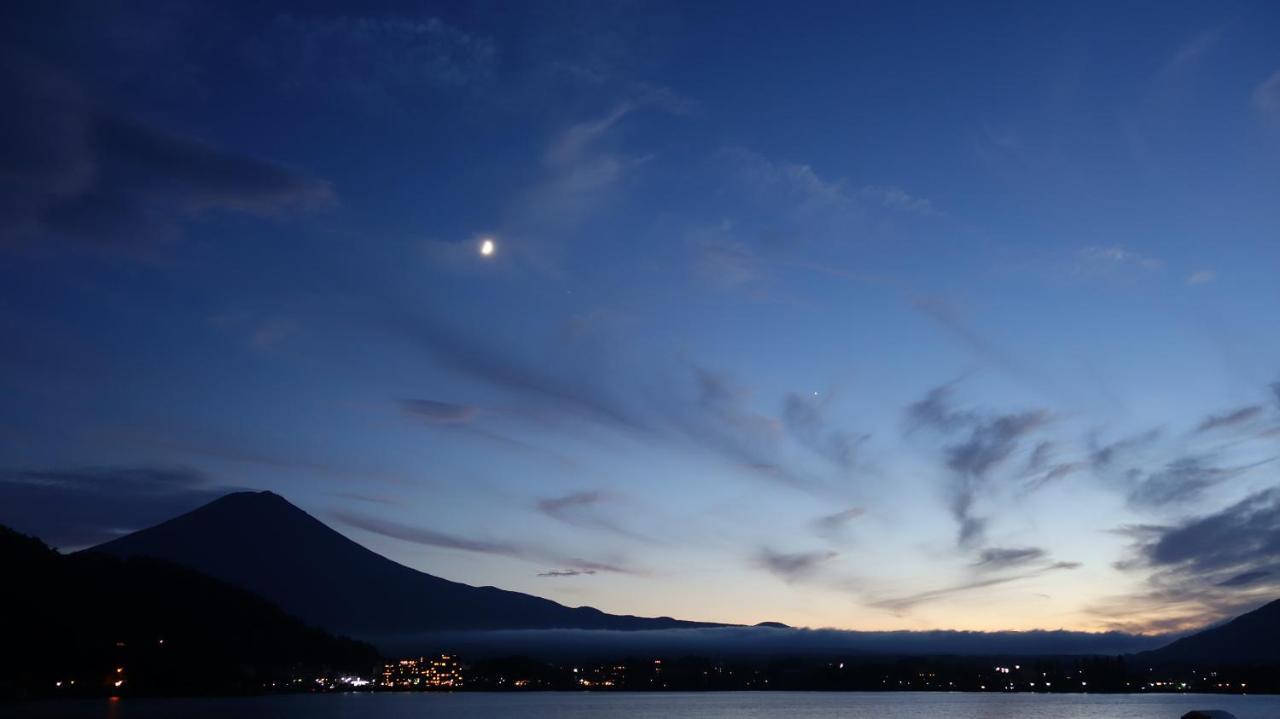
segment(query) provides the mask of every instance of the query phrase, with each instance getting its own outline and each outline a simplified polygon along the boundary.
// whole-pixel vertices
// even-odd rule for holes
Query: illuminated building
[[[463,677],[461,666],[454,655],[442,654],[431,658],[405,659],[384,665],[382,673],[381,687],[397,689],[458,689],[463,687]]]

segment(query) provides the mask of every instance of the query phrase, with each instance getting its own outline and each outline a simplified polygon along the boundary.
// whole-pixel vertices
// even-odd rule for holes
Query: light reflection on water
[[[16,719],[157,719],[173,717],[188,719],[258,718],[267,719],[425,719],[442,718],[501,719],[929,719],[1177,719],[1192,709],[1227,709],[1241,719],[1275,719],[1280,716],[1280,696],[1196,695],[1064,695],[901,693],[639,693],[367,694],[294,695],[238,698],[126,699],[115,701],[33,703],[0,707]]]

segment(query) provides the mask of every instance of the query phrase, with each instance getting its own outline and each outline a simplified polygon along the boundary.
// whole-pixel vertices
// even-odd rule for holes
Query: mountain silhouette
[[[1139,660],[1155,664],[1176,663],[1188,663],[1250,665],[1280,665],[1280,600],[1274,600],[1263,606],[1227,622],[1179,639],[1162,648],[1137,654]]]
[[[443,579],[394,562],[354,542],[272,492],[241,492],[229,494],[187,514],[86,550],[122,557],[153,557],[184,565],[250,590],[312,625],[379,644],[400,643],[416,635],[442,631],[502,629],[596,629],[629,630],[706,627],[726,625],[609,614],[590,607],[571,608],[547,599],[488,586],[476,587]]]
[[[257,691],[268,681],[286,681],[302,672],[317,675],[329,670],[367,674],[380,665],[379,653],[370,645],[337,637],[306,625],[273,604],[238,587],[188,568],[152,558],[123,559],[94,553],[61,554],[37,540],[0,526],[0,562],[6,583],[0,598],[0,636],[4,636],[4,651],[0,652],[0,700],[17,697],[98,695],[102,693],[211,693]]]

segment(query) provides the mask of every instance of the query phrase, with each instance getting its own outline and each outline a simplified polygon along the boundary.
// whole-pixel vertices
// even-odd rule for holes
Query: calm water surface
[[[1280,719],[1280,696],[1164,695],[1075,695],[892,693],[649,693],[407,694],[342,694],[203,699],[126,699],[117,701],[57,702],[0,706],[0,715],[14,719],[63,718],[158,719],[162,718],[205,719],[248,718],[279,719],[406,719],[461,718],[488,719],[1073,719],[1177,719],[1193,708],[1222,708],[1242,719]]]

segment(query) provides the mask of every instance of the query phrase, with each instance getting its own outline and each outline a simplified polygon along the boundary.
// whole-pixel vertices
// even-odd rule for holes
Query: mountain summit
[[[185,565],[257,593],[305,621],[325,629],[379,643],[403,643],[415,635],[441,631],[500,629],[596,629],[629,630],[723,626],[670,619],[607,614],[591,607],[570,608],[550,600],[492,587],[475,587],[439,578],[394,562],[352,541],[272,492],[241,492],[230,494],[186,514],[87,550],[122,557],[154,557]]]

